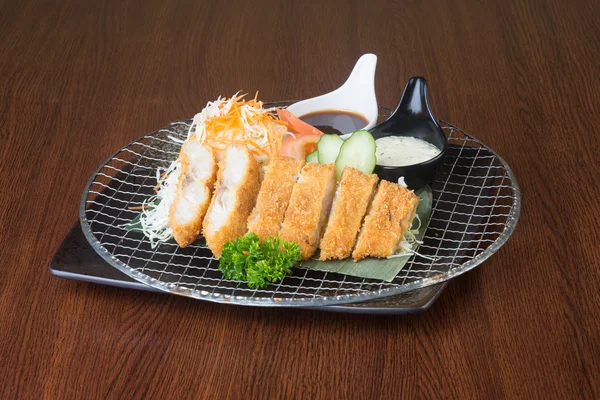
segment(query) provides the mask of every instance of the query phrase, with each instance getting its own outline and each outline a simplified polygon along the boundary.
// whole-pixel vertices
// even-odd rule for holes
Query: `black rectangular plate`
[[[80,224],[76,222],[61,244],[49,266],[50,273],[55,276],[68,279],[133,289],[161,292],[160,290],[148,286],[131,278],[105,262],[93,249],[89,244],[82,233]],[[327,311],[368,314],[412,314],[424,312],[432,305],[444,289],[446,282],[436,285],[397,295],[371,301],[334,306],[316,307],[306,307],[311,309]]]

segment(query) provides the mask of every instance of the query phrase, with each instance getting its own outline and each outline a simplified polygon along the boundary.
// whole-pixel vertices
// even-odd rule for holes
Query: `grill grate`
[[[81,205],[81,224],[85,235],[97,252],[112,265],[137,280],[154,287],[173,293],[207,300],[248,305],[320,306],[367,300],[401,293],[445,281],[477,266],[502,246],[515,228],[520,209],[520,193],[515,179],[508,165],[490,149],[465,132],[447,123],[441,123],[450,143],[443,165],[432,182],[434,199],[430,223],[419,250],[420,255],[415,255],[391,283],[305,269],[301,266],[293,269],[293,273],[280,282],[262,289],[250,289],[244,283],[224,279],[210,250],[200,242],[181,249],[172,240],[152,249],[148,240],[139,232],[125,230],[124,225],[130,222],[139,212],[127,210],[129,206],[141,205],[144,200],[153,194],[157,167],[167,168],[179,152],[180,146],[170,138],[185,139],[190,121],[180,121],[136,140],[112,156],[94,174],[84,192]]]

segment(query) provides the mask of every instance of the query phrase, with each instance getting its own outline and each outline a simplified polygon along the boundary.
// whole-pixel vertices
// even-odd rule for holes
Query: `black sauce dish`
[[[408,82],[405,88],[399,104],[389,118],[370,130],[375,140],[389,136],[396,136],[413,137],[424,140],[437,147],[441,152],[436,157],[421,163],[403,166],[390,166],[376,165],[375,172],[381,179],[397,182],[400,177],[404,177],[404,181],[410,189],[418,189],[430,183],[442,163],[448,147],[448,141],[431,110],[427,93],[427,84],[425,79],[421,77],[413,77]]]

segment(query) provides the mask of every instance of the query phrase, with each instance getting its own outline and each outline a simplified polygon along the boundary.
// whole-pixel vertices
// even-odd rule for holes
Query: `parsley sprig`
[[[262,288],[268,284],[277,282],[284,278],[301,259],[300,247],[297,243],[285,241],[277,237],[270,237],[262,242],[255,233],[249,233],[225,244],[219,263],[219,270],[223,272],[226,279],[246,281],[250,288]]]

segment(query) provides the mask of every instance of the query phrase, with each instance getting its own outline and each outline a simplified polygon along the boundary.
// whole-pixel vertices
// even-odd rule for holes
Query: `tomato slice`
[[[302,135],[297,135],[296,138],[287,135],[283,140],[281,150],[282,155],[300,160],[304,160],[307,154],[309,154],[317,149],[317,143],[320,139],[321,135],[313,134],[306,134]]]
[[[302,136],[307,135],[316,135],[320,137],[324,133],[319,130],[311,125],[303,121],[297,117],[289,111],[285,109],[278,108],[277,112],[279,119],[287,123],[293,132],[294,134]]]

